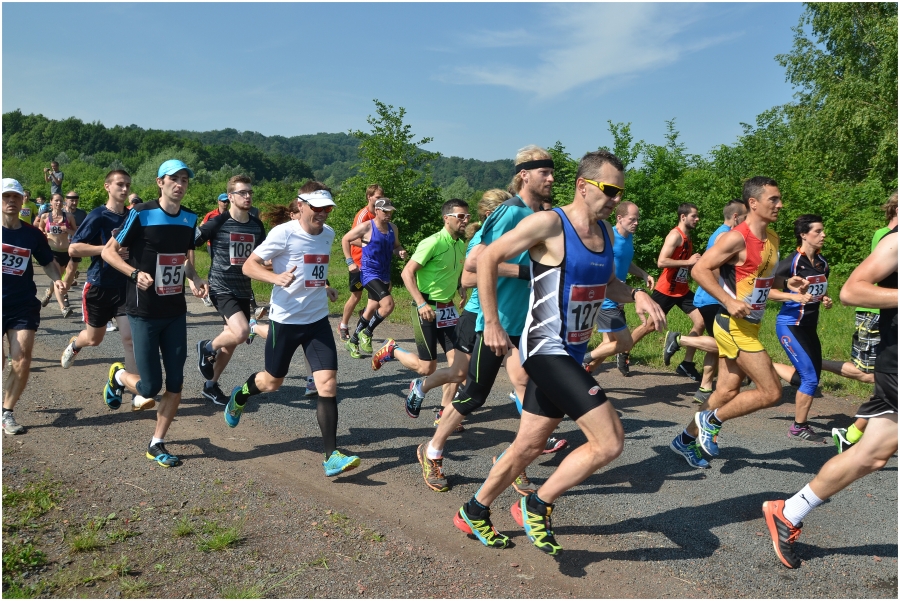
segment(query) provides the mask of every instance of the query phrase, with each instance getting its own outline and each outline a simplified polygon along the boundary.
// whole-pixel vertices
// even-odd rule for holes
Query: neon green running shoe
[[[480,542],[486,546],[494,548],[506,548],[510,542],[508,537],[496,531],[490,519],[490,509],[484,510],[481,515],[477,516],[467,514],[464,504],[459,510],[454,518],[454,525],[463,532],[474,535]]]
[[[557,555],[562,551],[562,547],[556,542],[551,523],[551,516],[554,505],[550,504],[545,505],[535,502],[530,504],[533,494],[522,498],[511,507],[511,513],[517,523],[524,528],[527,537],[540,550],[550,555]]]
[[[365,331],[361,331],[359,335],[359,348],[362,352],[369,353],[373,352],[372,342],[372,338],[365,333]]]
[[[358,359],[362,358],[362,355],[360,353],[359,344],[355,344],[349,340],[345,344],[345,346],[348,351],[351,358]]]

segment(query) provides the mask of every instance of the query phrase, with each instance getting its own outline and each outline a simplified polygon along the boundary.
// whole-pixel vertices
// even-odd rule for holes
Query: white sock
[[[164,439],[153,437],[151,441],[151,446],[161,443],[164,443]]]
[[[115,382],[124,387],[125,385],[124,381],[122,381],[121,377],[125,372],[125,370],[118,370],[114,376]]]
[[[348,327],[346,323],[341,322],[339,327],[342,328],[347,329]]]
[[[442,456],[442,449],[434,449],[430,441],[427,447],[426,454],[427,458],[433,460],[440,459]]]
[[[803,489],[785,502],[784,511],[784,517],[796,527],[812,510],[822,504],[824,501],[818,498],[807,483]]]

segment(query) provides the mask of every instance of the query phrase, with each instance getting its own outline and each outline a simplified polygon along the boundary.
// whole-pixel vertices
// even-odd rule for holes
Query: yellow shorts
[[[759,340],[760,324],[751,323],[743,319],[735,319],[725,314],[718,314],[715,319],[713,332],[719,351],[719,356],[734,360],[740,352],[759,352],[765,350]]]

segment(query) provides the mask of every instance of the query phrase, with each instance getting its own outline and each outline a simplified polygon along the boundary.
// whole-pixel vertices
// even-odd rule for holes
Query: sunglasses
[[[230,193],[232,194],[236,194],[241,196],[246,199],[247,198],[251,198],[254,194],[253,190],[237,190]],[[226,201],[219,201],[222,202],[228,202]]]
[[[316,213],[320,213],[324,211],[327,214],[331,213],[335,206],[317,207],[313,206],[307,202],[303,201],[308,206]]]
[[[68,200],[78,200],[81,198],[77,196],[66,196],[65,198]]]
[[[471,215],[466,213],[448,213],[450,214],[446,214],[446,216],[451,216],[461,221],[465,221],[470,219]]]
[[[616,186],[603,182],[599,182],[589,179],[584,179],[584,181],[598,187],[603,193],[612,198],[618,197],[623,194],[624,188]]]

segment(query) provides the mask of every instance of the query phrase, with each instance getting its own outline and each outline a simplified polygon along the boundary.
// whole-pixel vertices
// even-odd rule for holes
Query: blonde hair
[[[888,202],[884,204],[881,208],[885,213],[885,220],[890,221],[897,216],[898,204],[898,193],[895,191],[889,198]]]
[[[477,211],[480,220],[469,224],[466,228],[466,235],[467,239],[471,239],[480,228],[489,213],[493,212],[498,206],[514,196],[506,190],[496,189],[492,189],[485,192],[482,197],[478,202]]]
[[[551,155],[544,149],[535,145],[528,145],[517,152],[514,163],[519,164],[530,161],[546,159],[552,159]],[[514,174],[512,181],[508,189],[514,194],[519,192],[523,186],[521,171]]]

